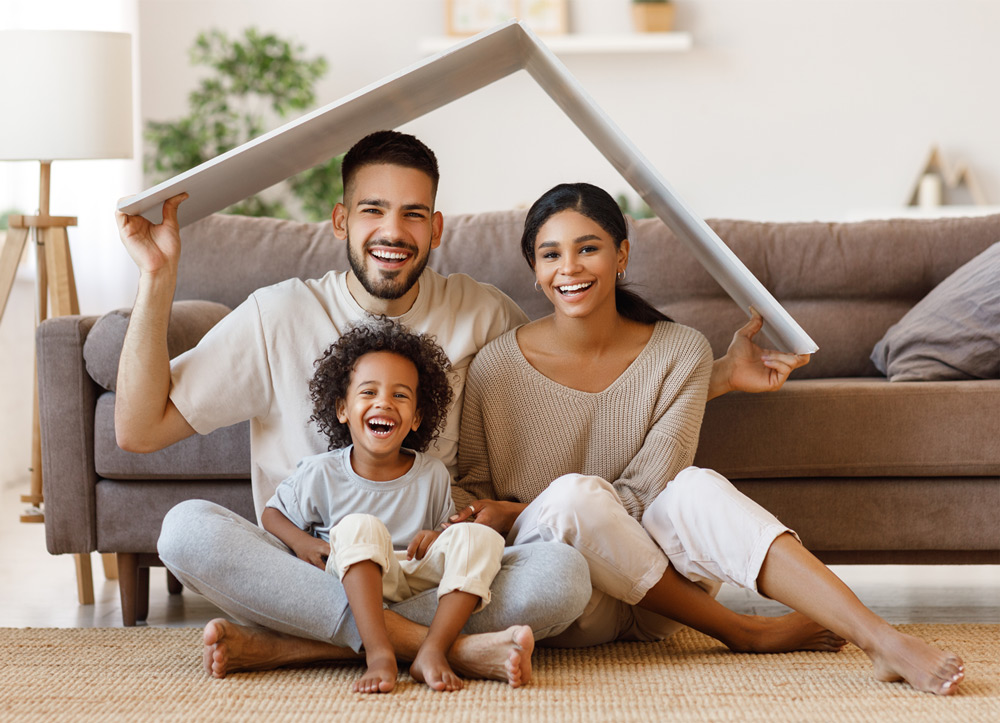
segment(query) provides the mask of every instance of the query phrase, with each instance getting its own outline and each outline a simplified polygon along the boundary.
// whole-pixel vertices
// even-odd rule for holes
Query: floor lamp
[[[76,225],[76,218],[49,215],[51,164],[53,160],[132,158],[131,36],[123,33],[79,31],[0,30],[0,66],[5,70],[1,91],[8,102],[4,113],[0,114],[0,161],[40,161],[39,207],[36,215],[10,215],[7,239],[0,254],[0,315],[2,319],[20,260],[30,236],[36,252],[36,324],[49,317],[79,313],[67,228]],[[33,510],[20,518],[24,522],[43,522],[43,495],[36,373],[33,418],[30,493],[21,497]],[[89,554],[76,555],[78,594],[81,604],[93,604],[93,586]],[[115,567],[105,558],[105,569],[113,575]]]

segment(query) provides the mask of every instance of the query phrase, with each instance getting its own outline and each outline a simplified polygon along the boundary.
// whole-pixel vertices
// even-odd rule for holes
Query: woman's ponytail
[[[630,320],[645,324],[653,324],[659,321],[673,321],[669,317],[662,313],[639,295],[622,285],[618,283],[615,288],[615,295],[616,309],[620,315]]]

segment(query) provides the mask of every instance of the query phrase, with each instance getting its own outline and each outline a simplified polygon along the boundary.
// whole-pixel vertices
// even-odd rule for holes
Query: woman
[[[701,333],[674,323],[615,282],[625,277],[629,254],[626,222],[612,197],[590,184],[562,184],[545,193],[528,212],[521,249],[535,274],[537,286],[553,304],[555,313],[505,334],[478,353],[468,375],[455,502],[463,510],[454,520],[473,519],[506,534],[508,545],[540,540],[560,540],[580,549],[590,565],[594,594],[583,616],[553,644],[578,646],[619,639],[654,640],[666,637],[682,623],[714,636],[735,651],[838,650],[847,639],[867,652],[879,680],[906,680],[915,688],[940,694],[954,693],[964,674],[961,659],[900,633],[866,608],[838,578],[801,546],[795,534],[716,473],[691,467],[700,429],[712,369],[711,350]],[[711,597],[722,582],[753,589],[798,611],[777,619],[734,614]]]

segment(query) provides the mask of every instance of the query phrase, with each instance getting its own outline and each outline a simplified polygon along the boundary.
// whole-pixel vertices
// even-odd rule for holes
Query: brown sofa
[[[1000,239],[1000,216],[961,219],[880,221],[849,224],[716,221],[709,223],[817,342],[821,351],[776,394],[730,394],[709,403],[696,463],[720,471],[800,533],[804,542],[828,563],[1000,563],[1000,380],[889,383],[868,357],[887,329],[950,273]],[[114,377],[128,312],[119,311],[101,317],[63,317],[44,322],[37,331],[46,533],[50,553],[118,552],[125,625],[145,618],[149,566],[158,564],[155,545],[163,515],[175,503],[194,496],[214,500],[252,519],[248,429],[245,423],[144,456],[122,452],[114,441]],[[216,215],[185,228],[175,308],[171,323],[171,354],[179,353],[254,289],[292,276],[311,277],[346,267],[345,246],[334,238],[329,225]],[[635,222],[629,281],[674,319],[703,331],[719,356],[746,317],[662,223],[652,219]],[[510,211],[447,217],[443,245],[432,253],[431,265],[443,273],[463,272],[502,288],[534,318],[548,311],[517,248],[524,211]]]

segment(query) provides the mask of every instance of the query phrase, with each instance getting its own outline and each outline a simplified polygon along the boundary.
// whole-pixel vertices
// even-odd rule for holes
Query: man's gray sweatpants
[[[340,579],[298,558],[275,536],[230,510],[204,500],[187,500],[170,509],[164,520],[158,543],[159,556],[169,570],[189,589],[204,596],[235,620],[304,638],[319,640],[360,651],[361,641]],[[465,634],[498,631],[517,624],[531,625],[536,641],[559,634],[582,614],[592,594],[588,566],[582,555],[570,546],[558,543],[542,542],[506,548],[501,568],[492,585],[492,604],[472,616],[464,629]],[[391,610],[416,623],[429,626],[437,606],[436,590],[432,589],[404,601],[388,605]]]

